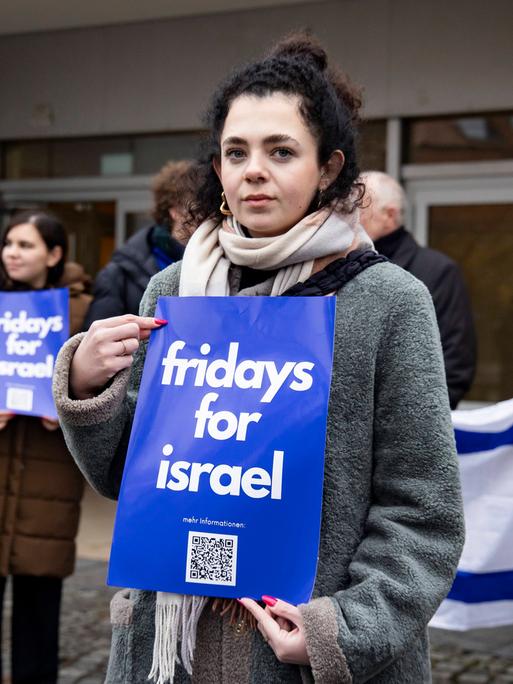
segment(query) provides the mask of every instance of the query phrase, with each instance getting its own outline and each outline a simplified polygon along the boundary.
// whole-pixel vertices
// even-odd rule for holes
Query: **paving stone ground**
[[[430,634],[432,651],[433,684],[444,684],[450,682],[457,682],[463,684],[513,684],[513,626],[495,629],[477,630],[464,633],[449,632],[444,630],[431,630]]]
[[[110,599],[115,590],[105,586],[106,564],[100,561],[78,560],[76,574],[65,581],[61,623],[61,660],[59,684],[103,684],[108,657],[110,640],[109,607]],[[438,630],[431,632],[432,651],[433,684],[457,683],[462,684],[513,684],[513,626],[495,630],[481,630],[463,634]],[[6,627],[2,647],[4,663],[8,665],[9,635]],[[6,620],[10,614],[10,596],[7,591],[4,609]],[[8,682],[8,674],[5,673],[3,682]]]

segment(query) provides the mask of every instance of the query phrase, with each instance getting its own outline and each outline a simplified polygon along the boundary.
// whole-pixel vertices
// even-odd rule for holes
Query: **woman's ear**
[[[219,179],[221,182],[221,167],[220,162],[218,158],[214,157],[212,161],[212,164],[213,168]]]
[[[345,163],[345,158],[343,152],[340,150],[334,150],[326,163],[321,168],[321,178],[319,188],[320,191],[324,191],[333,183],[340,173]]]
[[[62,259],[63,255],[63,251],[61,246],[55,246],[48,252],[47,261],[47,268],[51,268],[58,264],[58,262]]]
[[[171,225],[180,221],[183,220],[183,213],[179,208],[175,207],[170,207],[168,210],[168,214],[170,219]]]

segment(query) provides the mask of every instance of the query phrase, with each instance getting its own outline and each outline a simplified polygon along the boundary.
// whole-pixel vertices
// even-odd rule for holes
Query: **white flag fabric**
[[[448,596],[430,622],[431,627],[460,631],[513,624],[513,399],[480,409],[452,411],[460,467],[465,514],[466,540],[455,581]]]

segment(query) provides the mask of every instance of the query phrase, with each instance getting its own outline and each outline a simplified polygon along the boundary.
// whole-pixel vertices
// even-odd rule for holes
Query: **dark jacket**
[[[30,416],[16,415],[0,433],[0,576],[23,575],[65,577],[73,572],[75,557],[75,542],[80,516],[80,505],[84,484],[83,478],[67,448],[61,430],[50,431],[43,427],[40,418]],[[70,333],[74,334],[83,329],[83,322],[91,297],[85,293],[84,283],[88,282],[82,268],[76,264],[67,264],[63,278],[58,286],[68,286],[70,293]]]
[[[393,233],[375,242],[375,246],[378,251],[422,281],[427,287],[433,300],[440,332],[451,408],[455,409],[458,403],[471,386],[474,375],[476,362],[476,340],[471,305],[461,272],[457,264],[444,254],[430,248],[419,246],[410,233],[402,227]]]
[[[139,304],[150,278],[161,270],[156,255],[156,246],[152,239],[156,226],[151,226],[140,230],[134,235],[121,247],[114,252],[111,260],[97,275],[93,291],[94,299],[85,321],[86,331],[92,322],[96,320],[129,313],[138,314]],[[180,260],[184,250],[183,246],[171,237],[169,243],[170,248],[166,265]]]

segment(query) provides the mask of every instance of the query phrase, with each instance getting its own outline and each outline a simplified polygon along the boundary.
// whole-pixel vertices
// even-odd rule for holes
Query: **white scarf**
[[[359,223],[359,213],[343,214],[327,207],[308,215],[284,234],[272,237],[251,238],[246,236],[233,216],[219,224],[211,220],[203,222],[191,237],[183,257],[179,289],[179,296],[228,296],[232,294],[229,275],[231,265],[250,267],[261,270],[277,271],[258,289],[258,293],[278,296],[297,283],[306,281],[311,274],[316,259],[347,252],[354,242],[373,248],[373,244]],[[191,676],[198,620],[209,598],[161,592],[157,592],[155,622],[155,637],[152,667],[148,678],[159,684],[173,681],[176,661],[180,663]],[[254,289],[246,289],[240,293],[255,294]],[[178,657],[178,644],[182,644]]]
[[[183,258],[179,290],[180,296],[227,296],[234,293],[230,291],[229,271],[232,265],[279,272],[269,282],[270,291],[265,294],[278,296],[297,283],[303,282],[311,275],[315,260],[334,254],[345,253],[356,239],[372,248],[372,243],[359,223],[359,215],[357,211],[352,214],[341,214],[329,208],[323,208],[305,217],[284,234],[272,237],[248,237],[233,216],[219,224],[211,220],[206,221],[199,226],[189,241]]]

